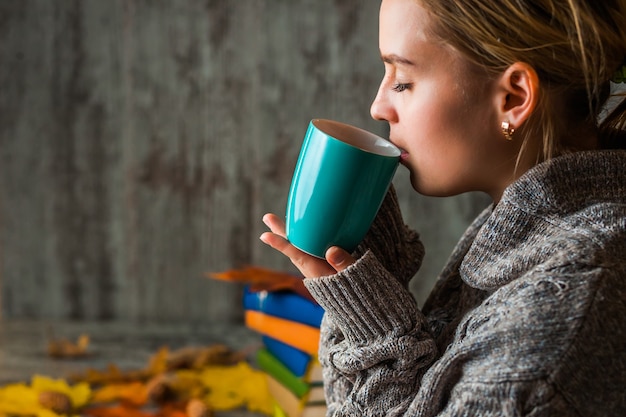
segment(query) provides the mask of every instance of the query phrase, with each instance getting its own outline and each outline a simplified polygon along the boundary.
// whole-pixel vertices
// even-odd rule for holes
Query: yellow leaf
[[[163,346],[160,350],[151,357],[147,369],[149,374],[154,375],[166,372],[168,368],[167,365],[169,354],[169,348]]]
[[[32,377],[31,384],[31,388],[37,393],[44,391],[53,391],[62,393],[68,395],[72,402],[73,407],[77,409],[87,404],[91,396],[91,389],[87,383],[79,383],[71,387],[64,379],[54,379],[40,375],[36,375]]]
[[[37,417],[60,417],[60,415],[48,409],[42,408],[41,408],[36,412]]]
[[[24,415],[28,414],[33,415],[43,408],[39,406],[38,399],[38,394],[31,388],[22,383],[18,384],[12,384],[0,388],[0,413],[4,413],[12,415]]]
[[[202,381],[199,376],[199,372],[191,370],[181,370],[174,373],[175,377],[172,383],[172,388],[177,394],[179,398],[199,398],[205,393],[206,389]]]
[[[252,369],[246,362],[242,362],[233,366],[210,366],[201,371],[200,378],[209,391],[205,398],[206,402],[213,408],[217,410],[228,410],[244,406],[251,411],[272,415],[274,410],[272,400],[267,387],[266,379],[262,372]]]

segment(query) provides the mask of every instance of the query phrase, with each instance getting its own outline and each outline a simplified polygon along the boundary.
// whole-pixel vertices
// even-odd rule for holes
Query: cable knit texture
[[[443,270],[429,298],[421,311],[406,286],[421,261],[423,250],[416,234],[402,224],[394,194],[381,209],[370,237],[357,251],[360,257],[354,265],[336,275],[305,280],[305,285],[325,310],[320,347],[320,359],[323,365],[329,416],[626,416],[626,151],[614,150],[574,153],[540,164],[509,187],[496,207],[488,207],[467,230]]]

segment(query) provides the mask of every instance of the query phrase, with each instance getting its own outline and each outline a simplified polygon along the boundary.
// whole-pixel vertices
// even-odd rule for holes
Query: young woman
[[[401,162],[408,168],[413,188],[424,195],[445,196],[480,190],[490,195],[494,203],[478,216],[457,245],[425,305],[419,309],[407,286],[419,267],[424,251],[417,234],[404,226],[393,190],[389,193],[367,237],[353,255],[334,246],[322,261],[298,251],[285,238],[283,221],[270,213],[263,218],[271,231],[263,234],[261,240],[289,257],[304,275],[307,288],[325,310],[320,350],[329,416],[617,416],[626,413],[626,126],[626,103],[622,100],[609,115],[605,110],[612,75],[626,62],[626,0],[383,0],[380,13],[380,49],[386,72],[371,110],[373,118],[390,123],[390,140],[404,150]]]

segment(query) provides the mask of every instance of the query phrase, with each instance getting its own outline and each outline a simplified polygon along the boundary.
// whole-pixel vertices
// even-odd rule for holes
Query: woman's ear
[[[516,129],[522,126],[532,113],[536,107],[539,97],[539,79],[537,74],[533,67],[526,63],[520,62],[516,62],[507,68],[500,77],[498,83],[496,103],[501,121],[507,121],[510,125]]]

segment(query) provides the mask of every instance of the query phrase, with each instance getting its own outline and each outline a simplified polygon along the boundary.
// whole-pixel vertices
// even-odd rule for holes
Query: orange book
[[[271,337],[291,346],[310,354],[316,354],[318,351],[320,335],[320,328],[265,314],[261,312],[252,310],[246,310],[244,318],[247,327],[264,335]]]

